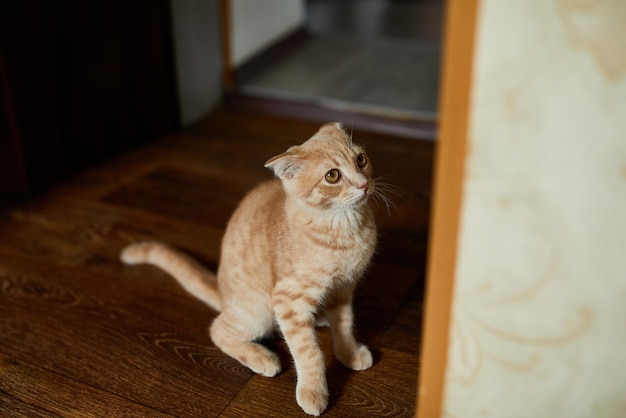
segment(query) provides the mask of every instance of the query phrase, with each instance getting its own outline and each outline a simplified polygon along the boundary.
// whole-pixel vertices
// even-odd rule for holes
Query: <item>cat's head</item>
[[[351,209],[360,207],[366,203],[374,191],[374,181],[372,177],[372,165],[363,148],[353,143],[351,137],[339,123],[329,123],[322,126],[316,134],[301,145],[291,147],[285,152],[269,159],[264,166],[270,168],[282,181],[286,192],[312,208],[325,209]]]

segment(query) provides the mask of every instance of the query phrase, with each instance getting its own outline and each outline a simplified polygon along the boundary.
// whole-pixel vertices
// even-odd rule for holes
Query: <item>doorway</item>
[[[405,136],[427,137],[434,138],[434,128],[437,115],[443,1],[438,0],[307,0],[303,2],[304,22],[300,28],[234,69],[234,94],[250,98],[279,102],[286,108],[320,112],[327,110],[334,113],[342,112],[351,118],[352,124],[376,120],[378,125],[413,127],[404,130]]]

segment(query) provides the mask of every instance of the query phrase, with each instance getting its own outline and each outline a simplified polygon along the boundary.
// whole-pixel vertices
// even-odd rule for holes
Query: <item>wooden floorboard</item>
[[[217,265],[220,239],[229,215],[241,197],[258,182],[272,176],[262,165],[268,158],[310,137],[317,128],[317,124],[241,112],[219,111],[193,129],[167,138],[83,173],[37,198],[0,213],[0,416],[303,416],[295,401],[295,371],[284,341],[270,342],[282,358],[284,371],[274,379],[257,376],[217,350],[206,331],[216,313],[184,292],[172,279],[152,266],[123,266],[118,260],[119,251],[129,242],[150,239],[164,240],[187,251],[211,268]],[[319,329],[319,337],[327,359],[331,396],[327,416],[411,416],[414,408],[419,350],[419,334],[427,234],[433,147],[432,142],[401,139],[374,133],[354,132],[354,141],[366,145],[376,172],[401,189],[396,208],[376,207],[381,242],[373,264],[357,291],[355,303],[357,334],[373,351],[376,363],[369,371],[351,372],[333,360],[329,330]]]
[[[345,368],[335,360],[330,360],[327,368],[329,391],[329,407],[324,416],[333,417],[410,417],[414,415],[414,404],[408,400],[416,395],[416,371],[419,357],[396,351],[373,347],[373,352],[376,357],[376,364],[366,372],[355,373]],[[252,378],[224,412],[223,417],[244,417],[253,416],[268,417],[272,416],[291,417],[307,417],[294,402],[286,402],[292,395],[296,380],[295,369],[291,367],[273,379],[256,376]]]
[[[66,377],[54,372],[24,361],[0,353],[0,366],[2,370],[0,384],[2,391],[0,398],[0,409],[5,417],[22,417],[26,416],[47,417],[69,416],[92,417],[102,416],[100,411],[106,411],[106,415],[115,416],[139,416],[154,417],[169,416],[149,407],[133,402],[121,397]]]

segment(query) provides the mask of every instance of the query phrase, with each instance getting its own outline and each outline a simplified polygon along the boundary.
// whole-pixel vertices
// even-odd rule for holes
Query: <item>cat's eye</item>
[[[367,163],[368,162],[367,158],[365,154],[362,153],[358,155],[356,161],[359,168],[363,168]]]
[[[341,173],[336,169],[332,169],[325,174],[325,180],[329,183],[333,184],[339,181],[341,177]]]

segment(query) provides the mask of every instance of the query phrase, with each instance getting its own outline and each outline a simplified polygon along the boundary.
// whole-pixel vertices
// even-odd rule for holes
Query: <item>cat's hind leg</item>
[[[269,377],[277,375],[281,370],[280,360],[276,354],[261,344],[254,342],[257,339],[262,337],[270,331],[273,318],[266,318],[270,325],[264,324],[259,324],[259,318],[254,318],[254,322],[257,322],[257,327],[252,327],[234,315],[229,315],[229,311],[225,311],[216,318],[210,328],[210,334],[213,341],[224,353],[235,359],[256,373]]]

